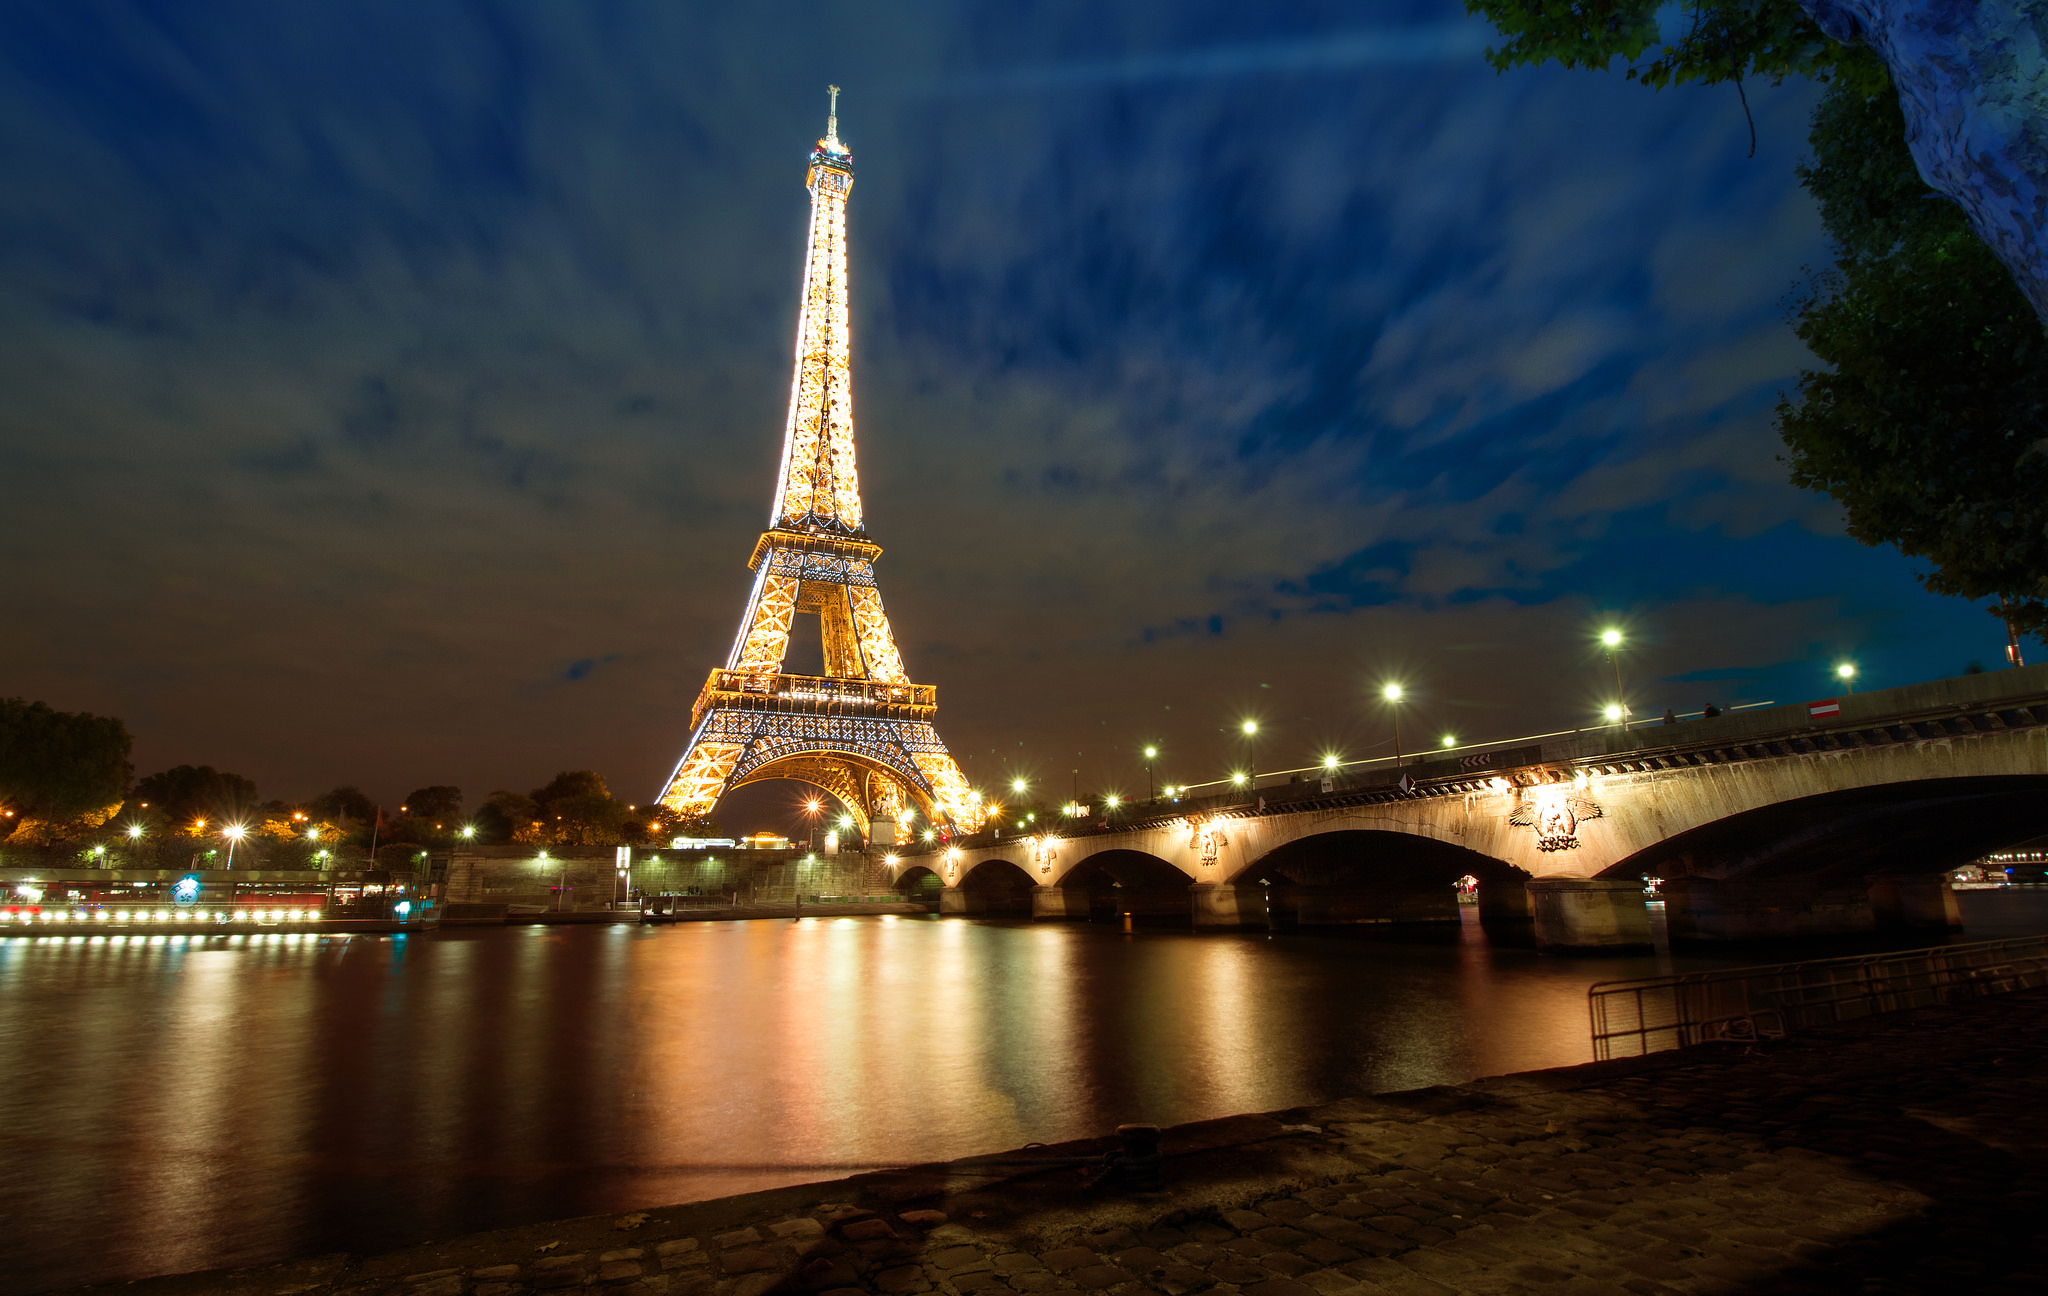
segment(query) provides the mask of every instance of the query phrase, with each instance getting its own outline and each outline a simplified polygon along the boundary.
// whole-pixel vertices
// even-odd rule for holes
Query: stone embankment
[[[793,902],[694,905],[653,914],[635,908],[558,910],[514,907],[509,905],[456,902],[443,906],[437,925],[447,928],[516,925],[588,925],[692,922],[891,915],[924,917],[932,913],[932,905],[906,901],[836,901],[798,904]]]
[[[672,1295],[989,1296],[1067,1291],[1129,1296],[1364,1296],[1368,1293],[2048,1292],[2048,1086],[2048,992],[2032,991],[1953,1008],[1896,1014],[1741,1052],[1699,1051],[1512,1076],[1177,1127],[1164,1134],[1163,1192],[1120,1193],[1085,1166],[1021,1167],[1017,1159],[1105,1151],[1109,1142],[1025,1151],[684,1206],[505,1230],[373,1257],[334,1256],[259,1269],[154,1279],[120,1287],[135,1296],[211,1293],[492,1296],[575,1289]]]

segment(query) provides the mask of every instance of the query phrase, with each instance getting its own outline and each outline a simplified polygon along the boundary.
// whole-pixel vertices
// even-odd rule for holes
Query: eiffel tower
[[[865,835],[881,820],[904,826],[913,806],[931,822],[969,833],[979,828],[986,813],[934,728],[936,688],[909,681],[885,613],[873,569],[882,549],[867,537],[858,485],[850,388],[849,315],[845,212],[853,177],[852,155],[837,136],[835,85],[826,135],[810,155],[806,182],[812,205],[792,390],[779,478],[769,525],[752,552],[753,589],[727,664],[712,670],[693,708],[691,740],[659,800],[686,816],[707,814],[727,791],[750,782],[781,778],[812,783],[844,804]],[[782,671],[794,618],[799,613],[820,617],[825,675],[808,677]]]

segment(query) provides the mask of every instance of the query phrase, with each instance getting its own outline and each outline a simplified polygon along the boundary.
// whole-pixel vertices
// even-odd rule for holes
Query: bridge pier
[[[1233,930],[1244,926],[1244,919],[1240,912],[1238,892],[1234,886],[1221,883],[1197,883],[1188,887],[1194,931]]]
[[[1873,915],[1879,927],[1887,929],[1962,929],[1963,924],[1956,896],[1943,876],[1881,877],[1872,881],[1869,892]]]
[[[1654,950],[1654,939],[1640,879],[1541,878],[1526,883],[1533,919],[1534,938],[1539,948],[1560,952],[1638,953]]]
[[[1031,892],[1031,915],[1034,920],[1058,920],[1071,918],[1088,919],[1090,899],[1086,892],[1072,898],[1067,891],[1056,885],[1039,885]]]
[[[939,893],[939,912],[940,916],[977,914],[987,912],[987,897],[958,886],[943,887]]]
[[[1943,932],[1963,926],[1954,895],[1942,877],[1888,877],[1831,884],[1810,877],[1713,879],[1693,877],[1670,880],[1663,886],[1670,937],[1676,943],[1722,943],[1868,934],[1883,930]]]
[[[1809,877],[1720,879],[1694,877],[1669,880],[1662,885],[1669,936],[1674,945],[1752,942],[1872,933],[1877,927],[1868,886],[1861,881],[1830,885]]]
[[[1408,929],[1454,926],[1462,920],[1456,890],[1448,884],[1421,886],[1300,886],[1293,891],[1294,922],[1301,927],[1392,925]]]
[[[1479,920],[1490,941],[1500,944],[1527,946],[1533,939],[1533,906],[1525,879],[1517,878],[1500,882],[1480,881],[1476,897]]]

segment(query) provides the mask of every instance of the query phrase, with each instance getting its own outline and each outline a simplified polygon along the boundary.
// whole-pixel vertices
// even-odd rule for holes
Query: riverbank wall
[[[507,1296],[578,1288],[682,1296],[772,1296],[777,1293],[979,1296],[1068,1291],[1133,1296],[1365,1296],[1369,1293],[1880,1291],[2038,1291],[2048,1284],[2048,1119],[2037,1100],[2048,1059],[2048,991],[2030,991],[1951,1007],[1890,1014],[1745,1049],[1702,1048],[1175,1126],[1161,1136],[1158,1188],[1135,1190],[1103,1172],[1115,1138],[1023,1150],[684,1205],[527,1225],[369,1256],[332,1255],[258,1268],[148,1279],[118,1286],[132,1296],[268,1293],[416,1296]]]
[[[737,849],[634,849],[627,870],[621,873],[614,847],[487,846],[457,849],[448,861],[443,899],[450,904],[496,904],[590,910],[628,902],[632,893],[737,898],[741,904],[793,904],[797,897],[889,894],[887,869],[857,853]]]

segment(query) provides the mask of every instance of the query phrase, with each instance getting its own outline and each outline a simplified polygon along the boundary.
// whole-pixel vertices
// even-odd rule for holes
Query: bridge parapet
[[[978,867],[1001,860],[1009,889],[1038,887],[1027,908],[1043,917],[1080,915],[1103,869],[1130,871],[1142,855],[1152,873],[1117,880],[1127,901],[1135,884],[1156,906],[1164,877],[1184,877],[1197,927],[1229,925],[1240,910],[1229,889],[1291,877],[1319,913],[1357,916],[1371,905],[1329,903],[1327,882],[1302,872],[1309,850],[1327,873],[1335,859],[1392,914],[1390,876],[1472,872],[1501,913],[1511,908],[1504,888],[1557,893],[1533,919],[1611,902],[1645,874],[1698,881],[1672,890],[1674,906],[1719,905],[1686,918],[1701,931],[1757,927],[1795,901],[1803,914],[1840,890],[1881,927],[1887,913],[1935,909],[1891,883],[1882,906],[1864,894],[1870,877],[1929,873],[1993,846],[2040,834],[2048,801],[2048,667],[2035,667],[1684,724],[1576,735],[1489,751],[1498,764],[1438,774],[1432,766],[1260,789],[1256,802],[1239,795],[1133,808],[1107,824],[1072,825],[1031,837],[980,836],[893,857],[894,875],[928,867],[947,889],[989,885],[968,880]],[[1612,879],[1614,888],[1538,887],[1539,881]],[[1803,874],[1811,884],[1779,886],[1754,881]],[[1632,920],[1611,935],[1637,937]]]
[[[1240,792],[1135,805],[1100,822],[1070,822],[1053,831],[1064,841],[1152,832],[1198,820],[1307,813],[1500,791],[1499,782],[1518,787],[1566,781],[1582,771],[1593,777],[1637,774],[1866,749],[2048,726],[2048,664],[1955,678],[1667,725],[1657,722],[1585,731],[1535,744],[1505,745],[1455,758],[1304,782],[1260,786],[1255,798]],[[955,849],[973,851],[1015,840],[984,832],[949,843],[904,848],[898,854],[907,861]]]

